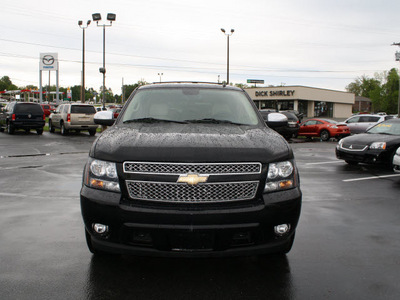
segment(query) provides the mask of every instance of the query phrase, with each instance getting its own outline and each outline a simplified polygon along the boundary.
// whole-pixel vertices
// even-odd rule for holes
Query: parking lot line
[[[360,181],[367,180],[380,179],[394,177],[399,177],[400,175],[400,174],[393,174],[389,175],[375,176],[361,178],[347,179],[342,181],[345,182],[349,182]]]
[[[339,160],[335,161],[332,161],[320,162],[306,163],[306,165],[315,165],[324,164],[339,163],[344,163],[343,161]]]

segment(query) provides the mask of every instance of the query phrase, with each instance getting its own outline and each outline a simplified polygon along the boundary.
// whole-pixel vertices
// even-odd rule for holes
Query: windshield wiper
[[[204,119],[199,119],[185,120],[185,122],[192,123],[206,123],[219,124],[223,123],[226,124],[243,125],[247,125],[245,124],[240,123],[229,121],[231,120],[222,120],[211,118],[206,118]]]
[[[128,120],[123,121],[123,123],[156,123],[163,122],[174,123],[185,124],[188,122],[184,121],[171,120],[165,119],[161,119],[149,117],[145,117],[147,118],[140,118]]]

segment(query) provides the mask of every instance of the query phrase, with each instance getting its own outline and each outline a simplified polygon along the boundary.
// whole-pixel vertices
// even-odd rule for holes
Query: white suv
[[[393,116],[387,115],[381,115],[365,114],[361,114],[359,115],[355,115],[351,117],[344,121],[346,124],[350,129],[351,134],[363,133],[370,127],[376,124],[387,120],[393,118]]]
[[[54,134],[55,128],[59,128],[62,135],[67,135],[70,130],[74,130],[78,132],[83,130],[87,130],[91,136],[95,135],[98,125],[96,125],[93,118],[96,111],[93,105],[81,104],[75,103],[77,104],[63,104],[57,107],[56,111],[52,113],[49,117],[49,131]]]

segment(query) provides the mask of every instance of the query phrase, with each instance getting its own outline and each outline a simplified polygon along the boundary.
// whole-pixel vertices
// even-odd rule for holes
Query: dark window
[[[314,113],[315,117],[333,117],[333,103],[329,102],[317,102],[316,100],[314,108]]]
[[[83,106],[78,105],[75,105],[71,106],[71,113],[76,113],[89,114],[93,114],[97,112],[93,106],[87,106],[81,105]]]
[[[27,113],[42,114],[43,112],[43,111],[40,105],[36,104],[22,103],[15,106],[15,113]]]

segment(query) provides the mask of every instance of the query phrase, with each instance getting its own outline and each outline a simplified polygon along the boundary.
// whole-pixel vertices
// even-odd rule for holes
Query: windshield
[[[215,123],[219,121],[227,123],[231,123],[247,125],[257,125],[259,121],[257,114],[253,107],[243,92],[232,90],[225,90],[201,88],[184,88],[163,88],[139,90],[134,96],[128,105],[121,121],[126,123],[142,119],[148,121],[152,119],[176,122]]]
[[[367,129],[367,133],[387,134],[394,135],[400,135],[400,122],[395,122],[391,120],[385,122],[383,122],[376,125],[368,130]]]

